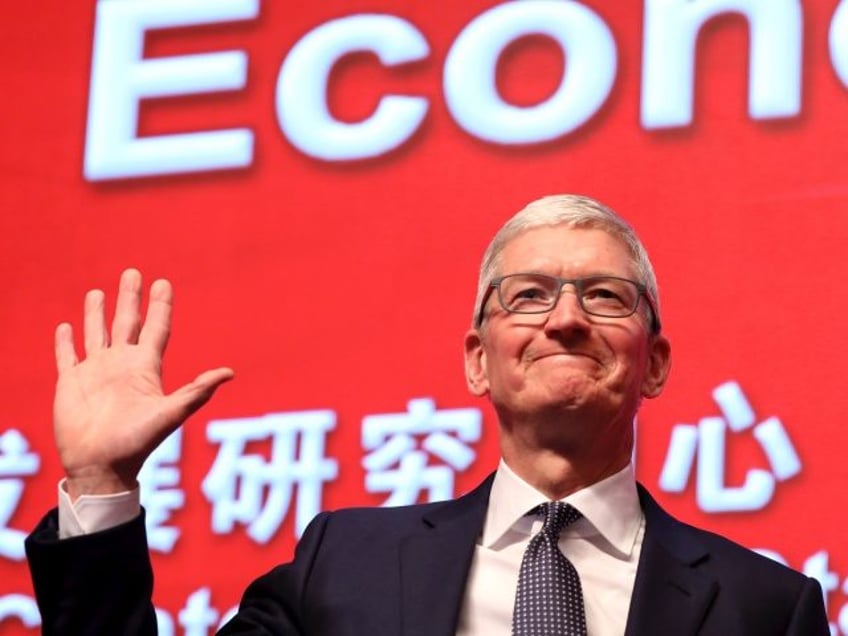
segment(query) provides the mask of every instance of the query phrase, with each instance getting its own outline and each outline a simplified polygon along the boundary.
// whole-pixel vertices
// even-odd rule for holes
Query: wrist
[[[87,474],[75,475],[67,475],[63,483],[65,490],[73,503],[82,495],[113,495],[133,490],[139,486],[135,478],[123,477],[113,473],[103,472],[92,472]]]

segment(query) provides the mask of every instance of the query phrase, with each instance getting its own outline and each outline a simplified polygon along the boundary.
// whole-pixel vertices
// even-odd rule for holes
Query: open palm
[[[137,270],[129,269],[122,274],[111,333],[105,328],[105,295],[97,290],[90,291],[85,298],[84,333],[85,359],[80,360],[75,351],[72,327],[65,322],[57,327],[55,346],[58,376],[54,407],[54,431],[61,462],[68,478],[67,487],[72,499],[81,494],[107,494],[132,488],[143,462],[161,441],[210,398],[220,384],[232,378],[233,372],[225,367],[204,372],[192,382],[169,394],[164,393],[161,380],[162,359],[169,335],[173,293],[170,283],[158,279],[151,287],[147,314],[141,323],[142,278]]]

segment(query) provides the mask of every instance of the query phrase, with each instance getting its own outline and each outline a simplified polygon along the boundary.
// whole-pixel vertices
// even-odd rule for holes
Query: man
[[[628,224],[600,203],[583,197],[558,195],[533,202],[501,228],[483,258],[473,326],[465,337],[466,378],[471,393],[490,398],[498,415],[502,458],[496,473],[474,491],[454,501],[392,509],[358,509],[319,514],[303,536],[293,561],[257,579],[245,592],[238,615],[221,632],[228,634],[390,635],[605,634],[828,635],[821,590],[817,582],[726,540],[671,519],[635,481],[632,467],[633,421],[642,399],[660,395],[670,369],[670,345],[661,331],[655,278],[645,250]],[[149,634],[156,629],[151,603],[152,576],[135,492],[137,471],[150,451],[233,374],[228,368],[209,371],[169,396],[162,394],[159,370],[170,323],[171,288],[164,280],[151,285],[149,311],[141,324],[141,276],[131,269],[122,276],[111,334],[105,329],[102,292],[90,292],[86,298],[84,337],[87,359],[78,361],[69,325],[57,328],[56,442],[67,477],[60,488],[60,512],[51,512],[28,540],[27,548],[46,634]],[[569,626],[539,627],[536,611],[552,611],[553,619]],[[547,577],[556,571],[560,592],[547,591]],[[569,525],[553,529],[552,519],[566,516]]]

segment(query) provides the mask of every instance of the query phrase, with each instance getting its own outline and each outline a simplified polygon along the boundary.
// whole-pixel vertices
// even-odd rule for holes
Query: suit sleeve
[[[145,531],[143,514],[129,522],[100,532],[59,540],[58,535],[58,515],[55,509],[45,516],[25,542],[28,560],[37,602],[42,618],[42,633],[46,636],[98,636],[117,634],[124,636],[155,636],[157,629],[155,611],[152,603],[153,577]],[[238,613],[219,633],[223,635],[294,635],[307,633],[303,611],[303,592],[329,516],[324,512],[314,519],[298,544],[295,561],[279,566],[254,581],[244,593]]]
[[[307,625],[309,619],[304,597],[311,570],[322,540],[330,514],[325,512],[315,517],[310,523],[297,545],[294,561],[278,566],[251,583],[244,593],[236,616],[219,631],[220,636],[244,636],[299,635],[315,633],[316,625]]]
[[[830,632],[822,591],[818,581],[808,578],[796,603],[787,632],[787,636],[810,636],[814,635],[829,636]]]
[[[101,636],[107,634],[120,634],[124,636],[151,636],[156,634],[156,618],[152,603],[153,577],[146,538],[143,513],[131,521],[97,533],[59,540],[57,511],[53,509],[39,524],[25,542],[26,551],[37,602],[42,618],[42,633],[46,636]]]

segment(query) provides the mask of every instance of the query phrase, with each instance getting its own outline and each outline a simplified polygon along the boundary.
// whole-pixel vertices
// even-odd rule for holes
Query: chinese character
[[[469,408],[461,409],[437,410],[432,398],[411,399],[406,413],[372,415],[364,417],[362,428],[362,443],[364,450],[372,451],[363,458],[363,466],[367,471],[365,487],[368,492],[375,493],[390,492],[383,506],[405,505],[415,503],[422,492],[427,491],[427,501],[439,501],[454,497],[454,472],[466,470],[475,459],[475,453],[467,444],[480,440],[482,415],[478,409]],[[428,465],[429,454],[444,464]],[[423,436],[420,450],[417,446],[416,436]]]
[[[338,477],[337,460],[325,458],[325,440],[327,432],[335,428],[336,416],[332,410],[316,410],[299,412],[270,414],[258,417],[211,421],[207,429],[207,439],[221,444],[218,455],[202,486],[204,494],[213,505],[212,518],[213,531],[220,534],[231,532],[235,522],[248,525],[247,533],[256,542],[266,544],[278,529],[288,512],[293,495],[294,485],[299,486],[295,515],[295,533],[299,537],[311,519],[320,511],[323,483]],[[247,443],[271,439],[270,460],[259,454],[245,453]]]
[[[25,437],[16,429],[10,429],[0,436],[0,555],[9,559],[21,561],[25,558],[24,545],[25,532],[7,527],[17,508],[24,488],[24,481],[18,477],[36,474],[40,464],[39,456],[29,451],[29,445]]]
[[[801,469],[800,459],[780,420],[773,416],[759,422],[738,383],[731,381],[718,386],[712,396],[723,416],[702,417],[697,426],[679,423],[674,427],[669,448],[660,478],[660,489],[669,492],[683,492],[697,454],[696,495],[699,507],[706,512],[748,511],[763,509],[772,499],[776,481],[784,481],[797,475]],[[725,441],[728,427],[735,434],[751,429],[769,461],[769,470],[752,469],[747,472],[745,482],[739,487],[724,486],[725,458],[726,452]]]
[[[176,464],[180,458],[182,429],[177,429],[148,457],[138,476],[141,503],[146,511],[146,529],[150,548],[160,552],[171,552],[179,536],[179,529],[164,525],[169,519],[172,512],[183,507],[185,501],[184,492],[177,487],[180,479],[180,471],[178,466],[167,464]]]

